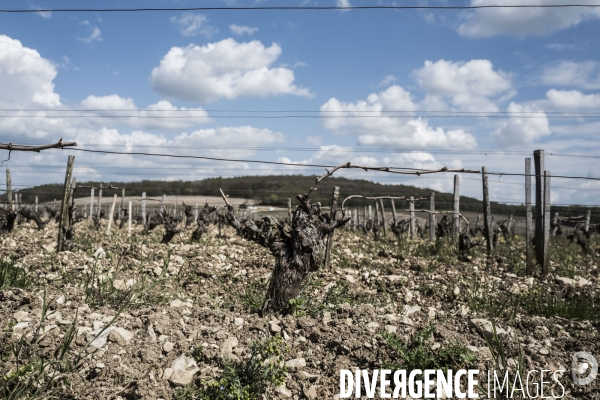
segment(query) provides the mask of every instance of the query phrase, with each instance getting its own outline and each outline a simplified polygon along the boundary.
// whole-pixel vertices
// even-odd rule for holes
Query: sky
[[[537,149],[544,149],[546,169],[554,175],[599,178],[600,137],[600,8],[508,8],[457,10],[232,10],[136,12],[64,12],[0,13],[0,142],[31,144],[77,141],[79,149],[155,153],[335,166],[347,162],[377,167],[437,169],[444,167],[507,173],[524,173],[525,158]],[[10,168],[14,188],[62,182],[68,154],[75,155],[75,175],[78,181],[198,180],[210,177],[279,174],[323,174],[324,168],[127,155],[88,153],[71,150],[51,150],[39,153],[12,153],[1,169]],[[163,8],[252,6],[471,5],[553,5],[568,3],[559,0],[383,1],[335,0],[327,1],[157,0],[87,1],[29,0],[3,2],[2,9],[116,8]],[[335,174],[391,184],[400,183],[450,192],[453,186],[452,172],[417,176],[353,170]],[[599,205],[600,180],[552,179],[552,203]],[[490,175],[490,196],[495,202],[524,202],[524,176]],[[482,198],[481,175],[461,173],[461,194]],[[579,0],[578,4],[600,4],[599,0]]]

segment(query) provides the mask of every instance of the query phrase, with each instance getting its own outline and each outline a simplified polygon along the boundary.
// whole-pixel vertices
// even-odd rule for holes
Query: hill
[[[160,196],[164,194],[171,196],[217,196],[221,187],[229,196],[257,200],[260,204],[286,207],[288,198],[295,200],[296,194],[303,193],[314,183],[315,176],[292,175],[273,175],[269,176],[251,176],[228,178],[211,178],[195,181],[165,181],[145,180],[137,182],[113,182],[114,186],[125,187],[127,196],[141,196],[142,192],[146,192],[148,196]],[[436,209],[449,211],[452,207],[452,194],[404,185],[387,185],[360,179],[350,179],[342,177],[330,177],[319,183],[318,190],[312,194],[313,201],[319,201],[324,205],[329,205],[333,186],[339,186],[341,199],[352,194],[361,194],[367,196],[400,196],[429,197],[429,193],[436,192]],[[37,194],[40,203],[60,200],[62,193],[62,184],[48,184],[20,190],[23,203],[33,203]],[[514,205],[492,202],[491,207],[494,214],[525,216],[525,205]],[[471,197],[461,196],[461,211],[482,213],[482,201]],[[590,208],[582,206],[553,206],[552,211],[564,216],[580,215]],[[359,199],[353,199],[351,204],[346,203],[352,207],[373,203]],[[592,220],[600,220],[600,208],[596,207],[592,209]],[[99,187],[100,181],[78,182],[78,185]],[[76,192],[75,198],[89,197],[89,189]],[[429,208],[429,201],[417,202],[416,208]],[[105,191],[105,195],[112,195],[116,191]],[[0,200],[6,201],[6,194],[2,194]],[[105,187],[110,183],[103,182]]]

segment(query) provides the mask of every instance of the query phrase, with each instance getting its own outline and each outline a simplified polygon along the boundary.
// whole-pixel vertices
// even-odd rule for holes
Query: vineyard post
[[[381,211],[384,235],[385,238],[387,235],[388,230],[387,229],[387,222],[384,208],[383,199],[379,199]]]
[[[194,213],[195,219],[197,219],[199,214],[198,206],[198,202],[196,202],[195,207]]]
[[[90,203],[89,222],[91,225],[92,221],[94,206],[94,193],[95,189],[93,187],[91,188]]]
[[[558,229],[558,223],[559,213],[557,212],[555,212],[552,225],[554,225],[554,227],[552,229],[551,235],[555,237]]]
[[[10,169],[6,169],[6,178],[7,194],[7,198],[9,206],[9,208],[12,212],[13,208],[12,193],[12,189],[11,178]]]
[[[178,216],[177,215],[177,211],[178,195],[176,198],[176,201],[173,209],[174,217]]]
[[[68,210],[69,208],[68,201],[70,197],[71,183],[72,174],[73,170],[74,158],[76,158],[72,155],[68,155],[68,160],[63,191],[59,224],[58,228],[57,249],[57,253],[61,253],[65,237],[63,232],[63,228],[65,228],[65,232],[68,227],[69,219]]]
[[[128,236],[131,236],[132,220],[132,203],[130,200],[128,203]]]
[[[369,220],[372,220],[372,208],[370,204],[368,207],[368,216]]]
[[[162,197],[162,201],[164,205],[166,202],[166,194],[163,194]]]
[[[97,216],[99,222],[101,219],[101,213],[103,190],[103,184],[101,183],[100,185],[98,197],[98,207]]]
[[[53,209],[56,210],[57,209],[56,204],[56,199],[54,199],[53,204]]]
[[[143,225],[146,225],[146,192],[143,192],[142,195],[142,209],[141,211],[142,215],[142,219]]]
[[[550,176],[551,175],[550,171],[544,171],[544,219],[543,246],[542,253],[543,257],[542,270],[542,274],[546,275],[548,273],[549,265],[549,251],[550,229],[550,206],[551,200],[550,183],[551,185]]]
[[[363,228],[366,228],[367,216],[367,206],[365,205],[363,209],[363,220],[362,224]]]
[[[512,234],[513,230],[512,231],[513,220],[513,216],[512,212],[509,216],[508,225],[507,227],[508,233],[509,238]]]
[[[415,213],[414,202],[414,198],[415,197],[411,196],[409,202],[410,202],[409,206],[410,218],[410,222],[409,226],[410,232],[410,237],[411,239],[415,239],[416,235]]]
[[[118,195],[116,194],[114,194],[111,208],[109,218],[109,220],[106,233],[109,234],[110,232],[113,221],[115,208],[117,200]]]
[[[38,196],[35,196],[35,211],[37,214],[38,210]]]
[[[358,213],[357,209],[354,209],[353,212],[353,218],[352,229],[355,230],[357,226],[358,220]]]
[[[379,216],[379,205],[377,201],[377,200],[374,201],[375,205],[375,213],[374,226],[378,227],[380,226],[379,221],[380,223]]]
[[[334,231],[332,231],[327,234],[326,243],[325,261],[324,268],[327,270],[330,266],[331,256],[331,252],[333,241]],[[331,221],[335,221],[335,218],[337,213],[339,194],[339,186],[334,186],[332,195],[331,212],[330,217],[331,215]]]
[[[536,259],[538,264],[543,264],[543,230],[544,208],[544,164],[544,150],[534,150],[534,158],[536,181],[536,195],[535,218],[535,243]]]
[[[397,215],[395,207],[394,199],[391,199],[392,215],[392,219],[394,227],[397,223]]]
[[[482,169],[483,196],[483,203],[484,225],[484,234],[486,242],[486,248],[489,256],[493,252],[492,229],[491,213],[489,197],[488,179],[487,168],[484,166]]]
[[[292,211],[291,198],[288,198],[288,219],[291,226],[292,216]]]
[[[585,232],[587,233],[589,229],[591,216],[591,210],[588,210],[586,214],[585,227]]]
[[[122,190],[121,199],[121,205],[118,214],[119,219],[122,219],[123,215],[124,205],[125,193],[125,189],[123,186]]]
[[[430,204],[429,223],[429,232],[431,242],[436,240],[435,231],[436,224],[435,207],[435,194],[433,191],[430,195]]]
[[[459,235],[460,229],[460,218],[459,214],[460,210],[459,204],[460,196],[460,177],[457,173],[454,176],[454,187],[453,204],[452,227],[452,234],[455,238]]]
[[[531,185],[532,181],[531,176],[531,158],[525,158],[525,190],[526,212],[526,274],[530,276],[533,272],[532,248],[532,230],[533,226],[532,213],[532,207],[531,203],[532,197]]]
[[[15,207],[17,212],[18,212],[20,205],[19,196],[20,194],[17,189],[17,192],[15,194],[15,201],[16,207]]]
[[[76,187],[76,177],[73,177],[72,180],[69,199],[69,204],[72,204],[74,201],[74,199],[73,199]]]

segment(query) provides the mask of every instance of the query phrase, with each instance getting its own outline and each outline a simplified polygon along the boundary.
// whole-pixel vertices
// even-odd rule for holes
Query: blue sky
[[[0,142],[47,143],[62,137],[89,149],[154,152],[336,165],[347,161],[374,166],[480,169],[484,165],[494,172],[523,172],[525,153],[544,148],[547,153],[600,156],[600,71],[600,8],[453,10],[248,11],[0,14],[0,106],[5,110],[0,118]],[[201,179],[212,176],[233,176],[278,173],[321,173],[320,169],[128,156],[75,153],[77,180],[125,181],[147,179]],[[355,0],[321,1],[166,1],[31,1],[4,3],[3,8],[77,8],[308,5],[366,5],[375,3]],[[8,164],[16,186],[61,182],[68,151],[53,151],[41,154],[13,154]],[[552,194],[554,203],[598,204],[599,181],[554,180]],[[451,191],[452,174],[417,177],[351,171],[340,174],[390,183],[403,183]],[[546,166],[553,174],[600,177],[593,158],[546,156]],[[490,179],[492,200],[524,201],[523,177],[494,177]],[[424,1],[400,4],[560,4],[558,0],[473,0],[460,2]],[[462,193],[481,198],[480,176],[463,174]],[[433,117],[434,112],[443,112],[444,118]]]

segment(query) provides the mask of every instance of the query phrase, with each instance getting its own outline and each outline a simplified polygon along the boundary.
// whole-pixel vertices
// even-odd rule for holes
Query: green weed
[[[436,350],[431,350],[431,343],[428,343],[432,337],[435,330],[435,326],[431,324],[414,334],[411,342],[407,343],[403,343],[397,335],[384,331],[380,333],[384,338],[391,349],[396,353],[400,360],[396,362],[384,362],[384,368],[395,370],[404,369],[409,374],[412,370],[441,369],[439,370],[462,369],[470,365],[475,361],[475,357],[473,353],[465,347],[458,344],[450,344],[447,346],[442,346]]]
[[[189,385],[179,390],[176,395],[176,399],[181,400],[255,400],[262,399],[267,389],[271,385],[279,386],[285,382],[286,373],[281,348],[282,338],[278,336],[269,339],[262,343],[254,342],[251,348],[251,353],[249,357],[241,361],[225,361],[221,377],[208,382],[204,382],[199,386]]]

